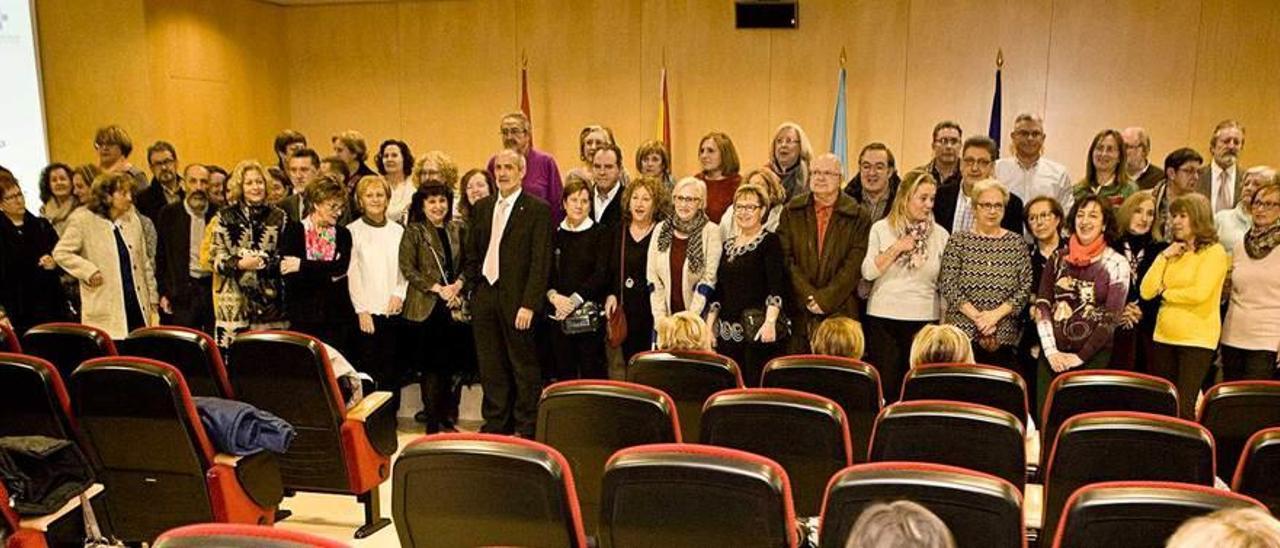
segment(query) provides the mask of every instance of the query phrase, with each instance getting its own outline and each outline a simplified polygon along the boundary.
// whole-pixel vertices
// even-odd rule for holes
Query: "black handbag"
[[[747,341],[756,341],[757,335],[760,329],[763,325],[767,317],[765,311],[761,309],[753,308],[744,310],[741,314],[741,320]],[[780,314],[775,322],[776,341],[790,337],[791,331],[791,320],[784,315]]]
[[[93,482],[92,469],[81,450],[71,441],[41,436],[9,436],[0,438],[0,475],[13,501],[13,507],[22,516],[33,516],[54,513],[91,486]]]
[[[603,318],[602,310],[594,302],[586,301],[570,313],[567,317],[560,321],[562,332],[567,335],[577,335],[598,332]]]

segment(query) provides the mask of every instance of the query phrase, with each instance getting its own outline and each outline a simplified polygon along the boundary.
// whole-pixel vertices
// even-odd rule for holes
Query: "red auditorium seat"
[[[0,352],[22,353],[21,343],[18,336],[10,326],[6,324],[0,324]]]
[[[735,449],[767,457],[783,467],[792,483],[796,511],[803,516],[819,515],[827,482],[837,472],[853,463],[849,429],[842,409],[832,400],[804,392],[784,389],[752,388],[721,391],[711,396],[705,404],[699,442],[703,444]]]
[[[1026,482],[1025,437],[1022,421],[1003,410],[965,402],[934,400],[921,400],[896,403],[885,408],[877,419],[869,455],[872,462],[891,461],[927,462],[961,467],[994,475],[1009,482],[1022,491]]]
[[[820,355],[792,355],[773,359],[765,366],[761,381],[762,387],[791,389],[826,397],[836,402],[844,410],[850,431],[854,462],[866,462],[871,433],[875,419],[882,407],[883,397],[878,371],[870,364],[851,359]]]
[[[1080,488],[1067,501],[1053,541],[1054,548],[1088,548],[1100,546],[1113,546],[1129,548],[1163,548],[1167,540],[1184,521],[1222,509],[1233,508],[1265,507],[1252,498],[1227,491],[1198,485],[1172,482],[1118,481],[1091,484]]]
[[[1043,514],[1041,539],[1052,539],[1067,498],[1078,489],[1089,484],[1112,481],[1166,481],[1212,486],[1214,478],[1214,441],[1209,432],[1198,424],[1174,417],[1134,412],[1096,412],[1077,415],[1067,420],[1062,426],[1052,449],[1045,472]]]
[[[286,490],[355,495],[364,507],[364,523],[355,533],[355,538],[364,538],[391,523],[380,514],[379,486],[390,477],[390,457],[397,450],[395,409],[385,404],[392,399],[389,392],[374,392],[350,409],[346,409],[325,348],[319,340],[303,334],[285,331],[258,331],[239,334],[229,348],[228,373],[236,398],[273,414],[294,426],[297,435],[286,454],[280,456],[281,473]]]
[[[779,464],[765,457],[732,449],[692,444],[660,444],[627,448],[614,455],[607,464],[603,484],[602,510],[597,539],[601,548],[622,548],[660,546],[671,548],[730,546],[737,548],[759,548],[798,547],[799,541],[788,475]]]
[[[494,434],[435,434],[421,437],[409,443],[395,463],[393,486],[393,514],[401,547],[457,548],[481,546],[546,546],[586,548],[588,543],[580,513],[572,472],[567,461],[557,450],[538,442]]]
[[[1204,395],[1198,421],[1212,433],[1217,446],[1217,473],[1225,482],[1234,476],[1235,467],[1245,443],[1257,431],[1267,428],[1280,426],[1280,381],[1255,380],[1225,382],[1214,386]]]
[[[997,477],[963,468],[936,464],[913,462],[879,462],[855,465],[839,472],[830,480],[823,507],[819,543],[821,547],[843,548],[854,524],[865,508],[875,503],[909,500],[924,506],[944,522],[952,533],[958,547],[1015,548],[1028,546],[1023,522],[1022,495],[1014,485]]]
[[[295,548],[349,548],[346,544],[304,533],[266,526],[235,524],[195,524],[172,529],[162,534],[153,545],[156,548],[191,548],[217,546],[226,547]]]
[[[910,369],[904,377],[900,401],[931,400],[947,400],[973,403],[1004,410],[1025,423],[1029,409],[1026,382],[1016,373],[1007,369],[988,365],[951,363],[921,364]]]
[[[132,542],[148,542],[164,531],[180,525],[213,521],[256,524],[271,524],[282,491],[276,457],[268,451],[237,459],[216,453],[201,422],[180,371],[167,364],[137,357],[104,357],[84,362],[70,378],[70,392],[78,421],[101,470],[97,479],[106,486],[105,498],[116,537]]]
[[[1147,413],[1176,417],[1178,413],[1177,388],[1169,381],[1159,377],[1135,372],[1115,370],[1077,370],[1064,373],[1055,378],[1048,389],[1042,414],[1041,429],[1041,448],[1051,448],[1062,422],[1072,417],[1083,413],[1104,411],[1125,411]],[[1047,463],[1049,451],[1041,452],[1041,467]]]
[[[5,486],[4,482],[0,482],[0,537],[4,542],[4,548],[47,548],[48,544],[44,535],[39,531],[21,526],[19,517],[10,504],[10,498]]]
[[[675,402],[681,424],[682,438],[686,440],[698,439],[702,408],[707,398],[721,390],[744,387],[738,365],[731,358],[708,352],[682,351],[653,351],[636,354],[626,369],[626,381],[656,388],[669,395]]]
[[[600,484],[606,462],[616,451],[628,447],[647,444],[681,442],[678,414],[671,398],[659,390],[634,383],[596,380],[575,380],[556,383],[544,389],[539,406],[536,440],[558,450],[571,465],[585,526],[588,531],[594,531],[599,514]]]
[[[193,396],[214,397],[234,399],[221,354],[213,338],[204,332],[179,326],[154,326],[139,329],[130,333],[126,339],[118,342],[117,347],[120,354],[143,357],[164,362],[174,366],[181,371]]]
[[[1265,504],[1273,514],[1280,515],[1280,426],[1258,431],[1244,444],[1231,486],[1234,491],[1256,498]]]
[[[43,358],[54,364],[63,378],[69,378],[72,372],[83,362],[94,358],[118,355],[112,338],[104,331],[84,324],[58,322],[38,325],[28,330],[22,337],[22,346],[25,353]]]

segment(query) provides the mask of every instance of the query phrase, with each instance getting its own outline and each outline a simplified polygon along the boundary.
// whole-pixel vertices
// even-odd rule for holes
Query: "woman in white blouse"
[[[916,334],[925,326],[939,320],[940,302],[938,283],[942,255],[949,238],[948,232],[934,221],[932,211],[938,183],[929,173],[921,171],[908,172],[900,185],[887,217],[873,223],[868,238],[868,252],[861,266],[863,278],[873,284],[870,289],[865,320],[867,359],[879,369],[887,403],[897,401],[902,381],[908,367],[909,349]]]
[[[375,159],[377,170],[384,178],[389,188],[387,204],[385,208],[385,216],[390,220],[401,225],[405,224],[407,212],[411,198],[416,189],[416,184],[409,176],[412,172],[414,165],[414,158],[408,145],[402,141],[391,139],[383,142]]]
[[[688,177],[676,183],[673,189],[674,215],[658,224],[648,252],[647,277],[651,287],[650,302],[655,323],[672,314],[686,310],[701,315],[716,284],[716,275],[722,251],[722,240],[717,225],[709,221],[706,210],[706,184],[699,179]]]
[[[348,286],[353,307],[357,315],[360,334],[358,338],[362,368],[393,393],[393,402],[398,403],[399,384],[404,375],[402,366],[406,361],[395,352],[401,325],[398,320],[403,304],[408,283],[399,268],[399,248],[404,229],[402,225],[389,219],[387,213],[391,187],[383,177],[366,176],[357,183],[356,194],[362,217],[346,225],[352,239],[351,261],[348,270]]]

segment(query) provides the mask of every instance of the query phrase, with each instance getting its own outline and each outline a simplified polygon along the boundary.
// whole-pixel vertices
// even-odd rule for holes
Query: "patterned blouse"
[[[974,339],[978,338],[978,331],[973,321],[961,312],[961,305],[967,302],[980,310],[991,310],[1006,302],[1014,311],[1004,317],[997,326],[996,339],[1002,345],[1016,345],[1019,341],[1022,318],[1020,312],[1027,304],[1032,282],[1031,262],[1027,247],[1021,235],[1008,231],[997,237],[983,236],[971,231],[963,231],[952,235],[943,254],[939,285],[946,303],[945,323],[956,325]]]

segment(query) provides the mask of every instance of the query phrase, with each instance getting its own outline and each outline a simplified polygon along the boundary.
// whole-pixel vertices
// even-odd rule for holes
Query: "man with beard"
[[[211,172],[202,164],[191,164],[186,167],[182,183],[185,195],[182,201],[166,205],[160,210],[156,223],[159,241],[156,259],[156,273],[162,323],[189,327],[213,334],[211,273],[202,266],[199,256],[200,246],[207,224],[215,211],[210,205],[208,190]]]
[[[1244,170],[1238,166],[1238,157],[1244,146],[1245,129],[1238,121],[1229,119],[1221,122],[1216,126],[1210,141],[1210,151],[1214,160],[1201,168],[1198,185],[1196,190],[1210,199],[1212,210],[1216,212],[1233,208],[1240,195]]]
[[[162,208],[167,205],[180,202],[183,198],[183,190],[177,172],[178,167],[176,151],[173,145],[165,141],[157,141],[147,149],[148,161],[153,177],[150,185],[135,196],[135,206],[142,215],[154,220]]]
[[[522,189],[546,202],[550,208],[553,226],[563,218],[561,198],[562,182],[558,166],[554,157],[544,152],[534,149],[532,145],[532,123],[522,112],[512,112],[503,116],[500,122],[500,133],[504,149],[514,151],[524,158],[526,167],[522,181]],[[496,155],[488,161],[487,171],[496,178],[495,163]]]

